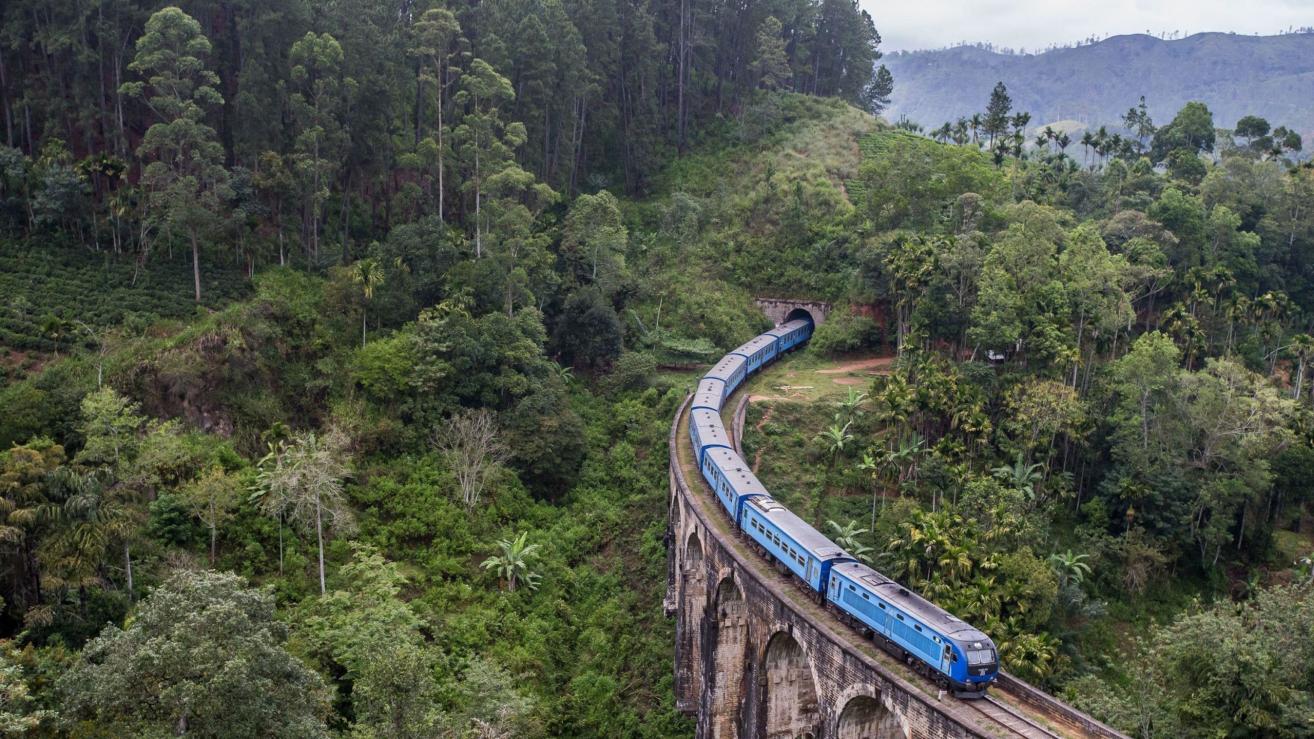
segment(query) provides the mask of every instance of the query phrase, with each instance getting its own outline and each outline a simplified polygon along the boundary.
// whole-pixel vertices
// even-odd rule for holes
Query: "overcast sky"
[[[1314,26],[1314,0],[920,0],[859,0],[872,15],[886,51],[937,48],[963,41],[986,42],[1009,48],[1041,49],[1054,42],[1072,42],[1095,36],[1179,30],[1188,32],[1219,31],[1272,34],[1293,26]]]

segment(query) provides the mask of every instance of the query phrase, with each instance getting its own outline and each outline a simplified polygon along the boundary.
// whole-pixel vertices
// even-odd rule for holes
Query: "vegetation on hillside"
[[[5,371],[0,380],[0,669],[5,730],[36,735],[672,736],[691,733],[670,692],[671,623],[663,618],[666,430],[698,367],[763,328],[753,294],[812,297],[838,304],[811,352],[886,351],[898,357],[887,377],[819,405],[758,417],[768,485],[883,569],[993,634],[1009,667],[1146,736],[1177,736],[1226,718],[1231,734],[1308,734],[1309,674],[1284,634],[1246,626],[1270,618],[1307,623],[1314,289],[1314,170],[1285,161],[1285,140],[1260,119],[1223,133],[1198,102],[1146,135],[1079,160],[1057,139],[1026,147],[1029,121],[1000,88],[979,132],[992,147],[952,146],[881,124],[850,103],[876,108],[888,94],[869,17],[845,0],[743,9],[695,4],[542,3],[396,9],[371,2],[291,2],[255,6],[5,5],[0,55],[6,147],[0,149]],[[1206,626],[1228,638],[1204,698],[1176,683],[1207,643]],[[1257,667],[1241,669],[1222,656],[1245,653]],[[1124,639],[1134,629],[1174,643]]]

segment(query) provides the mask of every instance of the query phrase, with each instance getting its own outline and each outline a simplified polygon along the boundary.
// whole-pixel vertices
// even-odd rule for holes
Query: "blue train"
[[[722,508],[762,553],[784,566],[823,602],[923,673],[962,698],[982,697],[999,670],[996,648],[988,636],[852,557],[840,547],[774,499],[731,444],[720,413],[727,399],[750,375],[810,338],[814,324],[808,318],[790,321],[747,342],[722,358],[701,380],[692,400],[689,424],[693,450],[701,472]]]

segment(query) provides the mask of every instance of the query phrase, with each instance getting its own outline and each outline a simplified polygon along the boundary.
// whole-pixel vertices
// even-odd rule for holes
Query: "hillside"
[[[1031,55],[1003,54],[966,46],[942,50],[890,54],[884,61],[895,78],[895,90],[887,117],[892,120],[904,115],[929,127],[983,110],[993,84],[1002,80],[1008,87],[1017,109],[1031,111],[1034,124],[1071,119],[1096,125],[1113,123],[1144,94],[1154,120],[1165,123],[1186,101],[1206,101],[1219,126],[1230,127],[1240,117],[1252,113],[1308,133],[1314,130],[1314,34],[1260,37],[1207,33],[1167,42],[1147,35],[1116,36],[1094,44]]]

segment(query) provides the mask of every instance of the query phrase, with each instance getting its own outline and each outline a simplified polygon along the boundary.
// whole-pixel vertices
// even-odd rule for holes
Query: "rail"
[[[1022,680],[1001,670],[994,686],[995,690],[1007,694],[1015,704],[1023,704],[1052,721],[1072,729],[1075,735],[1111,739],[1128,739],[1125,735],[1081,711],[1063,702]],[[1056,737],[1060,735],[1013,707],[991,697],[988,702],[976,701],[960,701],[1016,734],[1024,730],[1023,736]],[[742,438],[750,397],[749,393],[743,392],[736,403],[729,430],[732,445],[742,457]],[[672,466],[676,468],[678,428],[686,406],[682,406],[672,430],[671,443]],[[681,480],[687,488],[688,484],[680,470]],[[1003,719],[1003,713],[1012,718]]]

